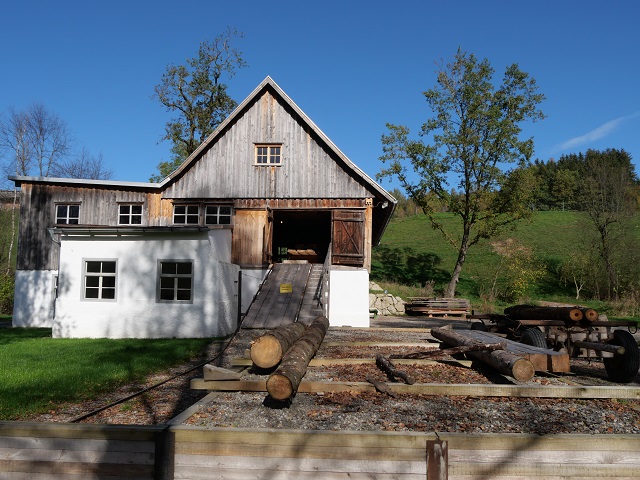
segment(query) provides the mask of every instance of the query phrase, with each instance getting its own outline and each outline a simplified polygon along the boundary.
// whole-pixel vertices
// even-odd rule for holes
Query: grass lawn
[[[1,328],[0,336],[0,420],[20,420],[29,415],[45,412],[53,406],[63,402],[88,399],[126,383],[142,379],[149,373],[160,371],[200,355],[213,339],[52,339],[50,329]]]

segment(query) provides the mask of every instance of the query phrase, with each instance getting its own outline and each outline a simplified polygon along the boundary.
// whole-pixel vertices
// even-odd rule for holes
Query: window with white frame
[[[255,146],[255,163],[258,165],[280,165],[282,159],[281,154],[282,144],[264,145],[259,144]]]
[[[84,299],[95,300],[114,300],[116,297],[116,280],[117,262],[114,260],[85,260],[84,265]]]
[[[231,225],[232,210],[232,206],[222,205],[205,205],[205,225]]]
[[[174,205],[173,218],[173,223],[180,225],[197,225],[200,223],[199,218],[199,205]]]
[[[142,225],[142,204],[119,204],[118,224],[123,225]]]
[[[56,209],[55,224],[79,224],[79,218],[80,204],[56,204]]]
[[[193,292],[193,260],[158,260],[158,301],[163,302],[192,302]]]

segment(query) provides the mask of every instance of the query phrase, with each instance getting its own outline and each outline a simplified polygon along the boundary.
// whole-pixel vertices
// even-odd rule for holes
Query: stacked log
[[[583,312],[580,308],[576,307],[538,306],[530,305],[516,305],[504,309],[504,314],[515,320],[557,320],[562,321],[569,325],[576,324],[582,320],[584,316]]]
[[[469,355],[489,365],[500,373],[514,378],[519,381],[527,381],[534,377],[535,369],[531,361],[525,359],[505,350],[482,350],[469,353]],[[440,340],[449,345],[456,346],[471,346],[483,343],[476,340],[459,334],[450,329],[441,327],[432,329],[431,333],[436,339]]]
[[[252,343],[250,353],[253,364],[261,368],[268,369],[274,367],[280,363],[283,356],[300,337],[305,333],[306,325],[295,321],[295,323],[284,325],[260,337]]]
[[[274,399],[280,401],[288,400],[297,390],[307,370],[309,363],[319,348],[329,327],[329,320],[325,317],[319,316],[308,326],[303,334],[284,355],[278,368],[269,377],[266,385],[269,395]]]

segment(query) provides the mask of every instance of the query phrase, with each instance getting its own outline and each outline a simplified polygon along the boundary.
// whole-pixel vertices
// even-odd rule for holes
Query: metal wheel
[[[612,381],[620,383],[628,383],[634,380],[637,375],[640,368],[640,352],[637,344],[633,336],[627,330],[614,330],[613,337],[608,343],[624,347],[625,353],[621,355],[614,355],[613,357],[605,358],[603,360],[608,376]]]
[[[520,338],[520,343],[540,348],[548,349],[546,337],[543,332],[537,328],[528,328],[523,331]]]

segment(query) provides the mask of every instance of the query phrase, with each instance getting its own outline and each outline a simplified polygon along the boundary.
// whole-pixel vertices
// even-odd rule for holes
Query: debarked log
[[[516,305],[504,309],[504,314],[508,316],[513,320],[556,320],[563,321],[568,324],[574,324],[580,322],[583,318],[583,313],[580,308],[576,307],[539,306],[531,305]]]
[[[426,351],[420,351],[389,355],[389,359],[424,359],[435,356],[446,355],[453,356],[451,355],[463,354],[478,351],[502,350],[506,349],[506,342],[499,342],[501,343],[489,344],[478,343],[477,345],[461,346],[443,349],[437,349]]]
[[[376,354],[376,366],[390,377],[391,379],[398,378],[402,379],[405,383],[411,385],[415,383],[415,378],[411,375],[403,371],[397,369],[393,363],[388,359],[381,354]]]
[[[534,377],[535,372],[535,368],[530,360],[520,357],[506,350],[500,350],[488,351],[484,350],[469,353],[470,356],[483,362],[495,369],[502,374],[510,376],[519,381],[527,381]],[[436,339],[453,346],[470,346],[483,343],[476,340],[457,333],[451,329],[441,327],[432,329],[431,333]]]
[[[272,398],[276,400],[283,401],[291,397],[297,390],[306,372],[309,363],[319,348],[329,327],[329,320],[325,317],[319,316],[308,326],[303,334],[284,355],[279,367],[269,377],[266,384],[267,391]]]
[[[298,322],[281,326],[268,333],[261,336],[252,343],[250,353],[251,359],[256,366],[267,369],[274,367],[281,361],[283,356],[291,347],[304,333],[307,328],[305,324]]]

